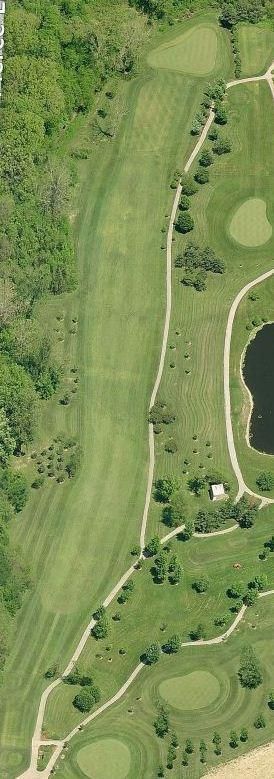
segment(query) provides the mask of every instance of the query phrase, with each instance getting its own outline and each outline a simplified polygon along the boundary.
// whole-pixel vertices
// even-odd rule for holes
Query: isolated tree
[[[78,709],[82,712],[89,712],[95,703],[95,699],[93,693],[91,689],[84,689],[76,695],[73,701],[74,707]]]
[[[179,209],[183,211],[187,211],[190,207],[190,200],[188,196],[186,195],[182,195],[179,204]]]
[[[179,744],[179,742],[177,734],[174,731],[171,735],[171,744],[175,749],[178,748]]]
[[[194,221],[190,214],[187,212],[180,212],[178,215],[176,223],[176,227],[177,231],[183,233],[187,233],[193,230],[194,226]]]
[[[274,475],[270,472],[261,472],[258,476],[256,480],[257,485],[261,491],[269,491],[273,489],[274,487]]]
[[[196,628],[192,629],[189,634],[192,641],[193,640],[194,641],[204,639],[206,634],[205,628],[203,624],[201,623],[199,623]]]
[[[177,563],[176,565],[170,573],[169,577],[170,583],[176,585],[180,583],[182,579],[183,573],[183,569],[180,563]]]
[[[153,572],[154,579],[158,584],[163,583],[166,578],[168,569],[167,560],[167,558],[165,553],[162,549],[159,553],[155,559],[154,563]]]
[[[241,655],[240,665],[238,673],[239,679],[242,687],[253,689],[257,688],[261,684],[263,680],[263,676],[261,667],[258,659],[253,649],[249,644],[243,647]]]
[[[271,710],[274,710],[274,691],[271,691],[269,694],[268,701],[268,705]]]
[[[240,731],[240,739],[244,744],[248,739],[248,732],[246,728],[244,727],[242,727]]]
[[[265,719],[262,713],[260,713],[254,722],[254,726],[256,729],[260,729],[265,727],[266,725]]]
[[[199,475],[195,475],[188,480],[188,488],[198,496],[200,496],[205,489],[206,485],[206,481],[204,477]]]
[[[202,593],[206,592],[209,586],[209,580],[207,576],[203,575],[198,578],[199,579],[194,580],[192,584],[192,588],[198,593]]]
[[[213,148],[214,153],[220,156],[224,154],[230,153],[232,148],[232,144],[228,138],[219,138],[214,144],[212,148]]]
[[[205,169],[200,169],[202,170],[198,170],[195,175],[195,181],[196,181],[201,185],[203,185],[209,182],[209,174],[207,170]]]

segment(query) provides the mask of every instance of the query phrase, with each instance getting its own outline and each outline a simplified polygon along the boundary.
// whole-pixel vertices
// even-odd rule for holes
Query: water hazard
[[[268,324],[258,331],[255,337],[247,347],[243,369],[244,380],[253,397],[253,409],[250,424],[250,432],[249,430],[250,443],[255,449],[270,454],[274,454],[274,324]]]

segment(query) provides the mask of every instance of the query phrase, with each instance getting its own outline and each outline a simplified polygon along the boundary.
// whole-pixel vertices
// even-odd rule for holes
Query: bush
[[[57,675],[58,677],[59,669],[57,664],[56,664],[54,664],[48,668],[44,675],[46,679],[55,678]]]
[[[202,623],[199,623],[196,628],[192,629],[189,634],[191,639],[191,640],[195,641],[205,639],[206,633],[205,629]]]
[[[183,213],[179,213],[177,219],[176,223],[176,227],[177,231],[182,233],[184,234],[193,230],[194,226],[194,221],[190,214],[186,212],[181,212]]]
[[[258,487],[261,491],[269,491],[273,489],[274,487],[274,475],[270,472],[261,472],[258,476],[256,480],[256,483]]]
[[[167,641],[164,646],[163,649],[164,652],[170,654],[178,653],[181,647],[181,639],[179,635],[177,634],[173,634]]]
[[[264,717],[262,713],[258,715],[254,722],[254,727],[257,729],[265,728],[266,726],[265,718]]]
[[[176,442],[175,443],[174,439],[170,439],[169,441],[165,443],[165,451],[172,454],[176,453],[178,450],[178,448]]]
[[[240,739],[243,743],[247,742],[248,738],[248,732],[246,728],[244,727],[243,727],[240,732]]]

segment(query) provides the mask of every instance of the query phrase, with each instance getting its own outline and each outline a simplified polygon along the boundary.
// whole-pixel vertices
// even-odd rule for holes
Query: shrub
[[[256,480],[257,485],[261,491],[269,491],[273,489],[274,487],[274,475],[270,472],[261,472],[258,476]]]
[[[176,223],[176,227],[177,231],[182,233],[184,234],[193,230],[194,226],[194,221],[190,214],[186,212],[182,212],[178,214],[178,215]]]
[[[253,689],[257,688],[263,681],[263,677],[261,667],[258,659],[252,647],[248,645],[243,647],[238,675],[242,687]]]

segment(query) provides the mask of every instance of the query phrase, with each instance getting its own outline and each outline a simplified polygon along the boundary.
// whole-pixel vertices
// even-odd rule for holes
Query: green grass
[[[217,34],[215,25],[200,24],[176,37],[176,38],[160,46],[152,51],[148,58],[148,62],[152,67],[160,69],[166,69],[199,76],[204,76],[210,74],[214,69],[217,56],[218,41],[220,40]]]
[[[235,208],[235,199],[239,204],[250,198],[260,198],[266,201],[269,223],[274,224],[274,202],[272,180],[274,173],[274,142],[272,128],[274,116],[274,103],[268,86],[263,83],[235,87],[229,90],[226,100],[230,118],[225,133],[231,140],[233,148],[231,153],[215,160],[210,169],[210,183],[201,187],[191,202],[191,211],[195,224],[194,230],[185,238],[174,232],[173,255],[174,259],[189,241],[211,246],[226,263],[226,272],[222,275],[208,275],[207,290],[201,294],[181,284],[183,269],[173,268],[173,300],[169,344],[177,349],[168,349],[160,395],[168,400],[176,415],[176,422],[156,438],[156,478],[172,472],[182,476],[188,514],[193,514],[196,500],[187,490],[187,479],[194,474],[217,470],[231,482],[232,496],[236,494],[236,485],[229,458],[226,439],[223,391],[223,356],[225,332],[229,310],[236,295],[246,283],[273,267],[274,247],[273,233],[269,241],[260,247],[247,248],[235,243],[230,234],[229,227]],[[255,474],[251,456],[243,456],[240,460],[245,481],[250,488],[255,489]],[[159,505],[152,503],[149,530],[163,532]],[[173,455],[167,454],[164,447],[169,435],[175,439],[179,451]],[[256,462],[259,471],[265,469],[264,455],[257,455]],[[269,318],[274,319],[273,302],[269,301]],[[234,362],[234,339],[232,345],[232,359]],[[246,453],[245,443],[241,441],[241,448]],[[235,369],[239,374],[239,361]],[[170,367],[171,359],[176,368]],[[239,438],[237,434],[237,452]]]
[[[220,685],[216,676],[208,671],[193,671],[192,673],[185,675],[173,677],[164,680],[159,686],[159,693],[166,703],[176,709],[191,711],[195,709],[200,709],[211,704],[219,695],[220,691]]]
[[[273,713],[267,708],[267,698],[272,685],[274,666],[272,647],[274,608],[273,597],[259,604],[247,614],[240,626],[228,641],[218,646],[183,649],[180,654],[172,657],[162,657],[158,665],[150,669],[146,669],[121,701],[76,737],[69,747],[66,761],[59,763],[58,776],[62,779],[75,779],[81,775],[77,766],[78,750],[103,738],[117,738],[127,745],[131,752],[131,766],[127,779],[133,779],[137,776],[147,779],[156,776],[160,761],[166,764],[169,736],[162,740],[156,737],[153,725],[157,712],[160,685],[165,681],[183,673],[206,672],[217,677],[220,687],[219,696],[207,706],[193,711],[181,711],[168,706],[171,731],[175,730],[179,740],[179,747],[174,767],[168,774],[173,779],[197,779],[208,772],[209,768],[232,759],[273,738]],[[263,667],[264,677],[263,684],[253,691],[245,690],[240,686],[237,675],[242,644],[251,642]],[[247,727],[249,738],[246,744],[241,743],[235,751],[228,744],[231,729],[239,732],[242,727]],[[181,760],[186,738],[192,738],[195,750],[189,761],[189,767],[182,767]],[[220,759],[215,755],[212,740],[215,729],[221,734],[223,753]],[[207,763],[204,768],[199,761],[199,739],[204,739],[207,746]],[[259,712],[263,712],[266,722],[266,729],[255,730],[253,723]]]
[[[230,232],[235,241],[246,247],[254,247],[263,245],[272,237],[272,227],[267,218],[267,205],[264,200],[257,198],[250,198],[237,208],[232,218],[230,225]]]
[[[154,560],[146,560],[141,571],[135,573],[135,589],[129,601],[122,606],[115,599],[108,609],[110,624],[109,636],[104,640],[96,641],[92,636],[88,641],[79,661],[80,670],[91,673],[102,692],[102,702],[111,697],[124,683],[139,661],[140,656],[148,645],[155,640],[163,645],[172,634],[178,633],[184,642],[189,640],[189,632],[200,623],[204,625],[206,637],[211,638],[224,632],[226,628],[214,625],[215,618],[228,614],[227,627],[236,616],[229,609],[234,605],[227,596],[227,590],[233,581],[242,580],[245,584],[261,572],[267,575],[269,588],[274,587],[274,554],[264,563],[258,558],[273,530],[274,509],[271,507],[258,516],[255,527],[247,531],[238,529],[225,537],[193,538],[188,544],[175,539],[171,553],[179,556],[184,572],[182,582],[177,586],[172,586],[167,579],[162,585],[155,584],[151,574]],[[79,688],[63,683],[50,696],[45,713],[44,730],[46,736],[52,738],[65,737],[70,730],[81,722],[83,717],[71,704]],[[205,594],[197,594],[192,587],[193,581],[206,573],[209,579],[209,587]],[[121,617],[120,622],[114,621],[113,617],[119,610]],[[178,675],[188,674],[188,670],[181,666]],[[193,644],[193,660],[197,650]],[[239,570],[234,568],[235,563],[240,564]],[[119,649],[125,649],[126,653],[121,655]]]
[[[269,66],[274,60],[274,30],[269,26],[263,23],[258,25],[246,24],[239,25],[239,37],[240,51],[242,63],[242,76],[250,76],[263,74]]]
[[[45,745],[45,746],[40,748],[38,756],[38,761],[37,766],[39,771],[43,771],[47,766],[50,759],[53,753],[54,749],[54,747],[49,745]]]
[[[46,683],[42,675],[51,663],[58,662],[61,669],[65,666],[92,612],[108,593],[129,563],[131,546],[138,541],[146,486],[148,455],[147,430],[147,409],[159,358],[165,303],[165,255],[161,249],[161,230],[171,207],[172,195],[169,185],[174,169],[186,159],[193,145],[189,130],[193,115],[198,108],[203,82],[197,88],[195,80],[170,72],[150,72],[122,88],[127,108],[116,140],[95,145],[88,161],[79,163],[83,181],[72,215],[76,212],[75,239],[79,264],[79,290],[74,296],[62,296],[41,308],[41,317],[46,326],[58,326],[56,349],[64,360],[67,370],[65,382],[70,382],[69,371],[76,363],[79,370],[79,390],[69,407],[62,407],[53,399],[44,412],[39,441],[34,446],[44,448],[61,429],[76,435],[83,451],[81,473],[75,480],[58,486],[49,480],[45,488],[33,494],[26,511],[12,523],[12,537],[32,563],[33,589],[26,599],[16,624],[16,638],[6,667],[1,696],[1,743],[0,772],[3,779],[11,779],[28,765],[30,744],[40,694]],[[78,317],[77,336],[69,333],[72,317]],[[78,121],[74,132],[89,133]],[[216,27],[216,35],[225,41],[225,33]],[[74,138],[71,131],[68,142],[73,146]],[[229,55],[225,47],[225,61],[229,64]],[[210,15],[204,19],[211,23],[214,17]],[[56,320],[61,312],[64,320]]]
[[[88,745],[79,750],[77,757],[77,761],[82,772],[91,779],[126,779],[129,772],[131,760],[130,752],[127,745],[117,739],[103,739]]]

